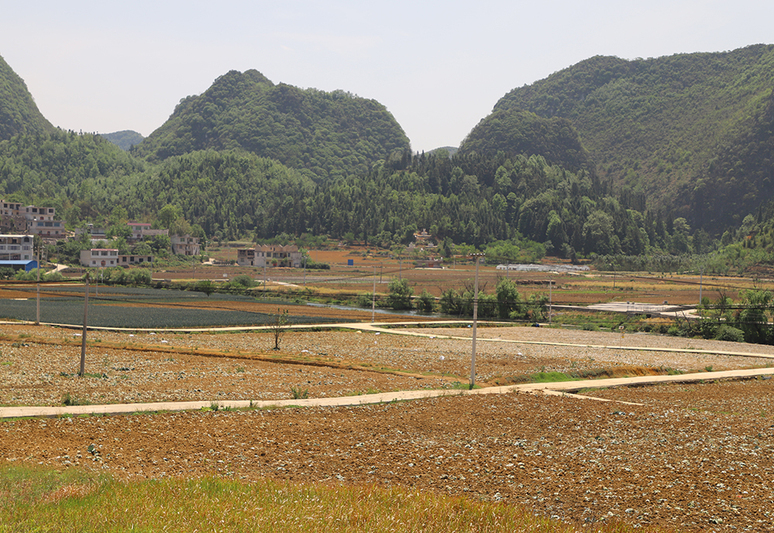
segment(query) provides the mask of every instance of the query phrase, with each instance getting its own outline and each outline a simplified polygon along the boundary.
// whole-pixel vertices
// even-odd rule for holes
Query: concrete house
[[[177,235],[172,235],[170,239],[173,254],[180,255],[195,256],[200,255],[201,252],[199,239],[190,235],[185,235],[181,236]]]
[[[293,245],[281,246],[283,245],[257,245],[252,248],[243,248],[237,250],[237,263],[241,266],[252,266],[256,267],[275,266],[285,266],[297,268],[302,267],[302,255],[297,246]]]
[[[30,261],[34,259],[33,244],[33,235],[11,234],[0,234],[0,261]]]
[[[94,268],[109,267],[114,267],[119,265],[119,258],[118,249],[100,248],[96,248],[88,250],[82,250],[80,254],[80,263],[82,266]]]
[[[56,219],[55,209],[50,207],[23,206],[19,203],[0,200],[0,228],[17,230],[39,236],[48,242],[66,238],[65,223]]]

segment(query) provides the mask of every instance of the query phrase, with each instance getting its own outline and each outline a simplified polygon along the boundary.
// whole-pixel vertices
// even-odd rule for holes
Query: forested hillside
[[[499,151],[509,156],[538,154],[544,157],[549,163],[559,165],[572,170],[587,169],[592,168],[586,151],[581,144],[578,133],[568,119],[556,117],[545,118],[528,111],[518,110],[497,110],[480,122],[470,133],[460,146],[460,154],[477,153],[494,157]]]
[[[426,228],[440,243],[466,243],[480,247],[496,241],[521,242],[524,238],[539,243],[547,252],[571,258],[579,254],[640,254],[652,248],[681,253],[690,251],[688,227],[639,210],[632,198],[611,196],[609,188],[584,169],[574,172],[549,163],[541,156],[487,156],[476,153],[449,156],[447,151],[416,156],[407,149],[396,151],[365,174],[331,179],[319,185],[304,172],[241,150],[222,151],[206,150],[173,157],[154,165],[136,159],[99,136],[60,132],[47,136],[20,136],[0,143],[0,191],[22,201],[54,206],[71,228],[83,221],[102,223],[120,206],[132,220],[154,220],[166,206],[174,206],[189,223],[200,225],[209,237],[224,240],[248,237],[267,239],[279,235],[328,235],[337,239],[353,239],[385,247],[412,242],[415,231]]]
[[[598,56],[506,95],[467,137],[458,151],[448,148],[414,155],[401,128],[381,104],[339,91],[332,93],[274,84],[256,71],[231,72],[219,78],[203,95],[185,98],[163,126],[127,153],[101,136],[63,132],[38,121],[0,143],[0,197],[25,203],[55,207],[70,229],[85,222],[103,223],[118,216],[154,222],[162,211],[175,212],[216,240],[315,234],[387,247],[410,243],[416,230],[427,229],[448,254],[451,243],[500,248],[500,256],[512,258],[518,246],[529,248],[532,258],[547,253],[573,259],[582,255],[709,252],[713,245],[705,227],[719,235],[730,226],[722,241],[732,248],[774,248],[769,212],[756,209],[774,193],[774,84],[774,47],[759,46],[722,54],[697,54],[631,61]],[[1,127],[12,132],[17,114],[2,117]]]
[[[204,149],[225,150],[239,148],[257,155],[274,159],[290,167],[309,170],[308,174],[315,179],[366,173],[373,163],[388,156],[393,150],[409,148],[409,142],[402,129],[385,107],[375,101],[357,97],[343,91],[328,93],[313,89],[304,90],[285,84],[276,85],[254,69],[243,73],[232,71],[217,79],[209,89],[199,96],[191,96],[181,101],[168,121],[135,148],[132,152],[153,162]]]
[[[142,135],[134,131],[127,130],[110,133],[100,135],[122,149],[127,150],[140,143],[144,138]]]
[[[226,152],[204,151],[168,159],[159,168],[145,173],[133,186],[139,189],[128,209],[137,218],[171,204],[180,206],[186,219],[202,226],[209,236],[229,240],[246,234],[262,240],[283,233],[292,235],[311,234],[354,239],[386,247],[413,241],[413,232],[425,228],[439,240],[481,246],[495,241],[529,239],[543,244],[549,252],[572,258],[577,253],[644,253],[650,245],[679,253],[688,252],[688,227],[634,209],[609,195],[605,187],[583,170],[574,173],[548,163],[541,156],[487,157],[476,155],[448,157],[445,153],[412,156],[409,150],[394,153],[386,161],[376,164],[367,175],[338,178],[322,186],[315,183],[301,173],[272,161],[239,151]],[[120,186],[113,194],[130,197]]]
[[[22,133],[43,133],[53,131],[53,127],[43,116],[38,109],[24,82],[0,56],[0,140],[5,140]]]
[[[102,213],[109,213],[113,206],[131,202],[129,195],[133,195],[132,184],[145,167],[145,163],[131,156],[98,135],[73,133],[56,130],[51,133],[18,135],[9,140],[0,142],[0,197],[13,197],[25,203],[55,207],[59,215],[64,217],[69,223],[74,224],[79,220],[97,216]],[[104,191],[100,200],[91,201],[92,191]],[[117,195],[117,183],[121,183],[121,189],[126,191],[126,196]]]
[[[630,61],[612,57],[595,57],[563,70],[531,85],[515,89],[503,97],[496,105],[492,116],[501,120],[528,111],[545,118],[566,118],[578,132],[582,145],[587,149],[601,179],[609,179],[621,190],[646,197],[649,207],[668,209],[695,225],[719,234],[729,225],[737,225],[763,201],[774,194],[774,113],[772,106],[774,82],[774,45],[758,45],[730,52],[686,54]]]

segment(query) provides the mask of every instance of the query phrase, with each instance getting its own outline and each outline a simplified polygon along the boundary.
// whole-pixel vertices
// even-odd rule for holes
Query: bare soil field
[[[521,295],[527,298],[533,294],[548,294],[548,282],[553,281],[553,299],[556,304],[585,304],[612,301],[636,301],[645,303],[698,304],[701,284],[702,295],[713,301],[722,293],[735,300],[739,298],[740,291],[755,287],[764,287],[768,282],[759,278],[754,279],[676,274],[653,272],[599,272],[593,271],[576,273],[538,272],[506,272],[491,264],[480,267],[480,286],[486,292],[492,292],[499,278],[507,276],[519,283]],[[426,290],[437,297],[447,288],[463,289],[472,286],[475,273],[474,265],[468,261],[448,261],[443,268],[415,268],[415,260],[405,259],[400,261],[389,256],[388,251],[358,246],[329,250],[312,250],[309,255],[314,261],[330,264],[330,270],[307,270],[305,275],[307,287],[316,290],[324,289],[342,291],[355,294],[373,291],[374,272],[377,277],[377,293],[385,294],[390,279],[399,276],[408,279],[416,295]],[[239,274],[247,274],[262,282],[264,270],[224,265],[197,266],[195,278],[217,280],[228,279]],[[295,284],[302,283],[304,276],[303,269],[273,268],[266,271],[269,280]],[[172,269],[154,273],[154,279],[193,279],[193,269]],[[215,255],[224,260],[236,260],[236,248],[222,248]],[[354,265],[347,265],[350,259]]]
[[[214,475],[249,480],[268,478],[298,482],[399,485],[508,503],[524,503],[539,513],[582,525],[615,518],[633,524],[689,531],[774,531],[774,385],[767,379],[715,383],[709,373],[707,382],[585,392],[614,402],[602,402],[575,396],[559,397],[520,393],[486,396],[464,396],[346,408],[297,408],[18,420],[0,421],[0,460],[101,469],[126,479]],[[75,330],[3,324],[0,328],[0,405],[60,405],[66,395],[71,401],[96,403],[195,400],[291,398],[291,387],[307,389],[310,397],[337,396],[381,391],[446,387],[469,374],[470,341],[438,338],[442,335],[469,336],[468,328],[410,330],[430,335],[416,337],[348,331],[286,332],[277,353],[270,333],[173,334],[90,332],[85,378],[76,377],[81,344]],[[477,376],[483,384],[538,371],[619,368],[624,372],[663,367],[692,370],[767,366],[771,359],[658,351],[665,348],[772,353],[771,347],[664,337],[521,327],[479,329]],[[640,346],[643,350],[621,350],[625,346]]]

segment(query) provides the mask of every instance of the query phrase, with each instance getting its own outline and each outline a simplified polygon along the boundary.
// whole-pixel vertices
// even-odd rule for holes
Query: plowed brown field
[[[0,460],[102,469],[124,479],[213,475],[253,480],[262,478],[323,483],[402,485],[477,498],[527,504],[537,512],[582,525],[614,518],[642,526],[657,525],[688,531],[771,531],[774,520],[774,388],[770,379],[617,389],[588,394],[642,404],[604,403],[588,399],[521,394],[490,396],[462,396],[360,407],[221,411],[4,421],[0,425]],[[470,341],[352,332],[287,332],[279,354],[271,350],[270,334],[158,335],[93,332],[88,350],[87,377],[75,377],[80,350],[71,330],[0,325],[0,404],[60,404],[63,397],[94,403],[173,400],[262,399],[289,398],[291,387],[308,389],[310,398],[448,385],[453,380],[464,380],[469,367]],[[713,364],[715,369],[766,365],[766,360],[715,355],[662,352],[658,348],[704,349],[771,352],[771,348],[641,335],[620,335],[526,327],[481,329],[478,360],[481,381],[543,370],[620,367],[639,368],[666,366],[695,370]],[[595,347],[626,344],[651,347],[638,352]],[[532,344],[526,342],[585,342],[587,348]],[[458,335],[469,330],[424,330]]]

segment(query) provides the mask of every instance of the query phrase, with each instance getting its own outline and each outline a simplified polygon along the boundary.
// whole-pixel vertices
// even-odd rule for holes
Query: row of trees
[[[410,310],[415,308],[422,313],[439,312],[443,314],[462,317],[472,317],[475,299],[475,288],[467,286],[459,290],[452,288],[447,288],[437,300],[426,290],[416,297],[413,296],[413,290],[406,279],[393,279],[388,286],[388,295],[384,303],[388,307],[395,310]],[[485,290],[480,290],[478,296],[478,316],[483,319],[524,320],[533,321],[547,318],[548,297],[544,295],[531,295],[527,300],[521,297],[514,282],[507,278],[500,278],[497,283],[494,293],[487,294]],[[360,299],[360,305],[366,307],[370,306],[369,296],[364,294]]]

